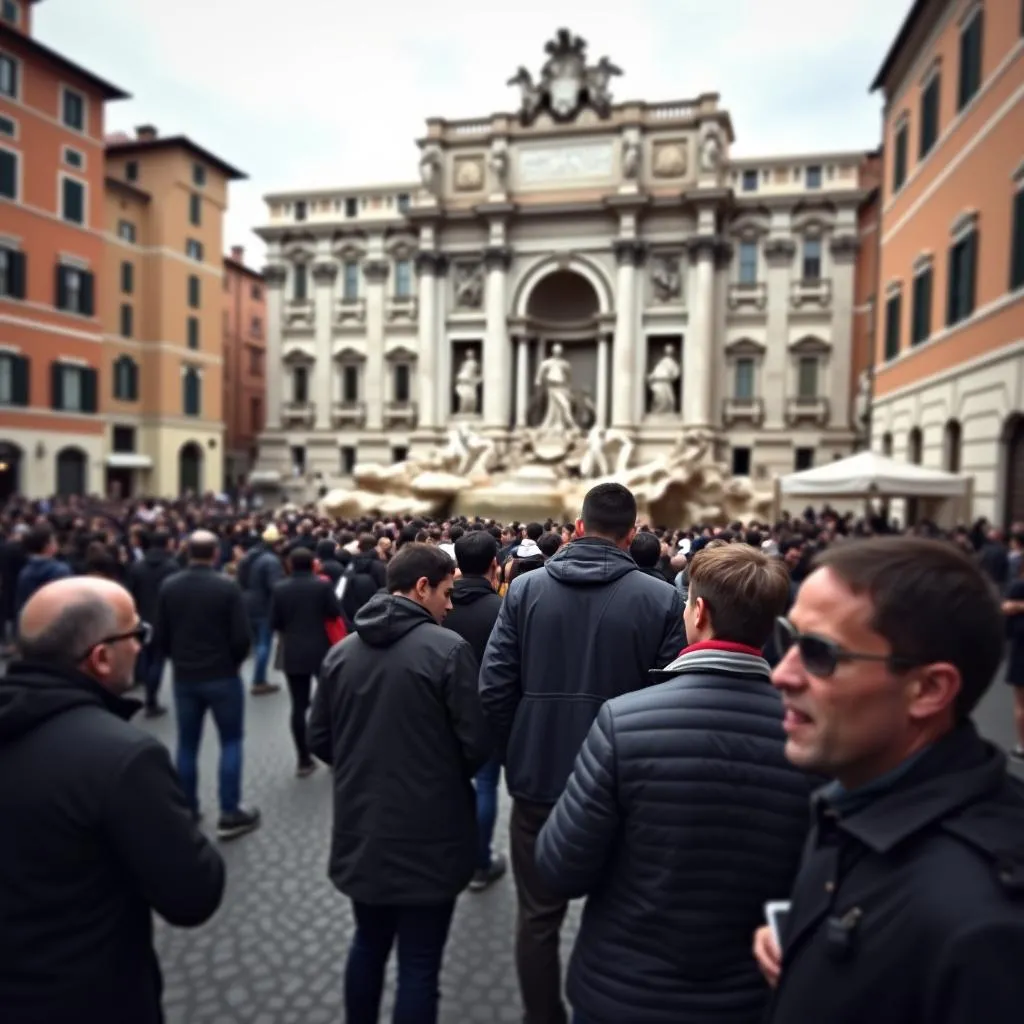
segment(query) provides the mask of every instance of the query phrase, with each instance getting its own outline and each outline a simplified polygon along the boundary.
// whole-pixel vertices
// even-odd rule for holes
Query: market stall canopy
[[[966,477],[893,459],[871,451],[864,451],[843,459],[807,470],[782,476],[779,480],[779,491],[783,497],[835,498],[884,497],[900,498],[913,497],[951,498],[967,496],[972,482]]]

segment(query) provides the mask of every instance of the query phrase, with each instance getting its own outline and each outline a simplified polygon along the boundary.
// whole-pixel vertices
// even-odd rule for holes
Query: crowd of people
[[[271,664],[285,677],[298,779],[328,765],[334,785],[329,878],[351,904],[355,927],[342,982],[348,1023],[378,1021],[388,959],[397,944],[396,1024],[436,1022],[444,951],[458,898],[512,876],[516,896],[515,963],[526,1024],[707,1024],[1017,1021],[1024,995],[1024,787],[1007,770],[1007,756],[979,735],[970,716],[1001,670],[1014,691],[1018,744],[1010,755],[1024,761],[1024,523],[1004,535],[985,522],[949,531],[813,510],[772,523],[664,528],[640,522],[633,494],[618,484],[597,484],[573,523],[393,518],[337,522],[310,508],[261,509],[244,500],[11,502],[0,516],[0,612],[9,661],[0,689],[0,1015],[16,1024],[81,1021],[83,1005],[111,1024],[162,1021],[152,912],[183,928],[209,921],[224,897],[225,864],[203,825],[198,770],[203,721],[209,711],[219,736],[217,839],[232,841],[262,826],[259,808],[243,802],[245,689],[258,699],[277,692]],[[129,719],[166,713],[167,674],[177,731],[175,755]],[[586,900],[564,979],[559,935],[571,900]],[[511,803],[507,860],[495,831],[502,774]]]

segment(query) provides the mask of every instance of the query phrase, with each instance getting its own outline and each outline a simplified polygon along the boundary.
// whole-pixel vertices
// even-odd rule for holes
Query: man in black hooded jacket
[[[141,705],[121,695],[131,686],[134,662],[149,629],[138,617],[130,596],[120,585],[98,578],[71,578],[43,586],[26,604],[20,621],[19,655],[0,682],[0,927],[0,1020],[18,1024],[77,1024],[85,1020],[116,1024],[161,1024],[161,973],[153,946],[152,911],[179,928],[203,924],[218,908],[224,889],[224,862],[195,825],[164,745],[126,721]]]

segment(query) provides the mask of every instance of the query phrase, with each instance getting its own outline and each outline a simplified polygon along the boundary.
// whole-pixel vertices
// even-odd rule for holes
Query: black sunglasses
[[[86,658],[98,647],[126,640],[134,640],[144,647],[152,640],[153,631],[152,627],[148,622],[140,621],[136,627],[130,631],[105,637],[89,647],[76,661],[82,661]]]
[[[800,658],[807,672],[820,678],[828,678],[836,672],[840,664],[855,661],[868,661],[886,663],[894,673],[904,671],[916,665],[914,660],[894,655],[871,654],[848,651],[832,640],[815,634],[800,634],[788,619],[779,616],[775,622],[774,637],[777,654],[780,660],[793,646],[797,647]]]

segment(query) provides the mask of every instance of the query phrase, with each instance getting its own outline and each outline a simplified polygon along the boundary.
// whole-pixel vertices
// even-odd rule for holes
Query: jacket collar
[[[745,677],[762,677],[765,682],[771,683],[771,668],[758,650],[741,645],[720,641],[707,641],[686,647],[675,660],[664,669],[650,671],[649,676],[653,682],[665,681],[684,674],[720,674]]]
[[[998,791],[1006,778],[1006,757],[996,747],[980,738],[973,724],[968,722],[957,727],[924,752],[904,774],[895,776],[891,786],[871,801],[838,818],[837,827],[878,853],[886,853],[903,841],[933,824],[951,816],[960,809]],[[829,789],[825,787],[814,795],[813,799],[819,823],[822,815],[837,813],[829,809],[827,796]]]
[[[16,659],[9,664],[6,675],[13,680],[24,680],[27,685],[36,687],[42,691],[74,690],[79,693],[88,701],[99,704],[122,720],[128,721],[143,707],[143,703],[137,699],[120,696],[107,690],[89,676],[74,668],[67,668]]]

